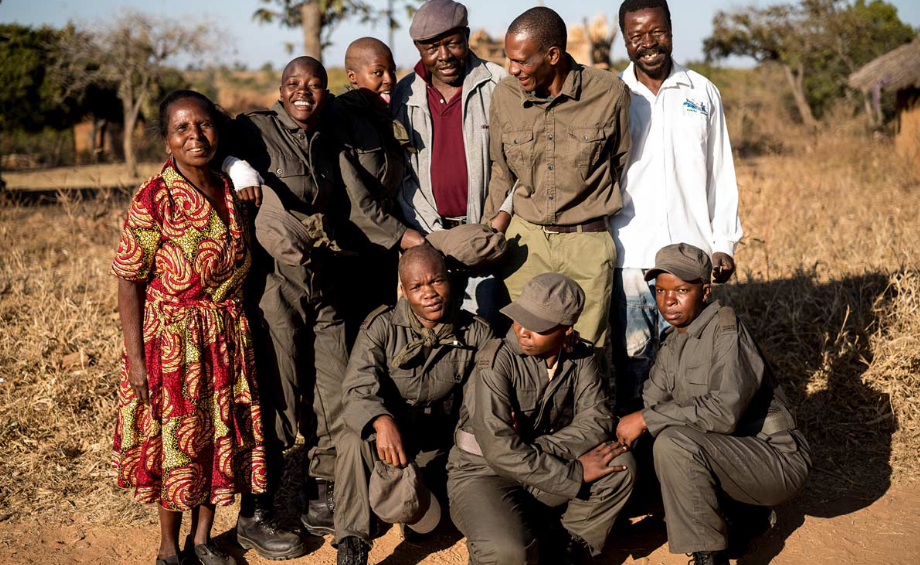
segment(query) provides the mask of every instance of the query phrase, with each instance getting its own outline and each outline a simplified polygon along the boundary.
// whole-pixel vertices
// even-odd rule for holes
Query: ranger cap
[[[530,331],[542,333],[558,325],[574,325],[582,312],[585,302],[585,294],[581,287],[572,279],[559,273],[545,273],[536,276],[526,283],[520,296],[509,305],[501,309],[501,312]]]
[[[431,39],[455,28],[468,28],[468,20],[467,9],[464,5],[452,0],[428,0],[416,11],[409,29],[409,35],[415,41],[422,41]]]
[[[686,282],[691,282],[699,280],[707,284],[711,283],[712,262],[706,252],[692,245],[685,243],[667,245],[656,253],[655,264],[654,268],[648,271],[645,276],[645,281],[650,281],[662,272],[670,273]]]
[[[403,523],[418,533],[429,533],[437,527],[441,517],[441,508],[437,498],[426,488],[415,461],[403,468],[392,466],[382,461],[377,461],[371,474],[369,488],[369,502],[374,513],[382,520],[389,523]]]

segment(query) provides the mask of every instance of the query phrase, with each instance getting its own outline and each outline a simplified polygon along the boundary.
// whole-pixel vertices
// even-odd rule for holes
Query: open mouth
[[[187,153],[194,155],[207,154],[205,153],[209,150],[207,146],[196,146],[198,147],[194,147],[187,150]]]
[[[391,100],[391,95],[390,91],[386,91],[378,93],[378,95],[385,103],[389,104]]]
[[[314,105],[312,102],[302,100],[298,100],[293,102],[293,106],[298,109],[305,110],[311,110]]]
[[[640,59],[643,63],[647,64],[651,64],[664,59],[664,53],[659,49],[650,49],[641,53],[640,54]]]
[[[441,74],[445,76],[456,76],[459,72],[459,67],[455,66],[449,66],[438,69]]]

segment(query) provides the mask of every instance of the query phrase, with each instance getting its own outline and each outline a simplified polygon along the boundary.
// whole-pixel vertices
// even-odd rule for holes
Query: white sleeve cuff
[[[227,156],[223,162],[221,168],[230,178],[234,186],[237,191],[250,186],[258,186],[264,184],[262,177],[259,174],[247,161],[231,156]]]
[[[736,243],[731,241],[724,240],[722,241],[716,241],[712,243],[712,253],[724,253],[732,257],[734,256],[734,251]]]

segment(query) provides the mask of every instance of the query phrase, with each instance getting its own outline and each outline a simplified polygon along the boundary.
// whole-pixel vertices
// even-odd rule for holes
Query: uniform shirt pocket
[[[312,194],[308,195],[306,177],[306,167],[300,159],[283,156],[273,159],[270,172],[284,185],[285,185],[292,195],[302,202],[311,203],[313,199]]]
[[[398,367],[390,369],[390,376],[396,388],[399,395],[410,405],[414,406],[420,403],[421,384],[414,369],[407,369]]]
[[[606,142],[608,134],[605,128],[590,127],[586,128],[582,127],[570,127],[568,131],[572,149],[571,155],[583,181],[588,178],[592,165],[597,162]]]
[[[519,178],[524,171],[531,168],[533,162],[534,138],[532,130],[521,130],[503,133],[502,138],[503,150],[509,167]]]

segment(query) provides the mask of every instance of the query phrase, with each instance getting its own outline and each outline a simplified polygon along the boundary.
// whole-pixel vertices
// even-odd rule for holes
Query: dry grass
[[[739,163],[743,218],[747,236],[737,255],[740,271],[738,281],[718,292],[747,319],[799,407],[799,417],[817,451],[821,486],[870,495],[883,492],[890,480],[903,480],[920,475],[920,381],[920,274],[917,261],[920,248],[920,191],[917,179],[894,158],[890,147],[865,140],[830,135],[801,154],[757,158]],[[120,335],[113,278],[108,272],[126,202],[126,194],[106,193],[91,201],[76,202],[65,199],[55,206],[23,207],[7,203],[0,208],[0,324],[0,443],[0,517],[64,519],[78,512],[89,522],[104,524],[150,521],[154,516],[116,488],[108,463],[114,415]]]

